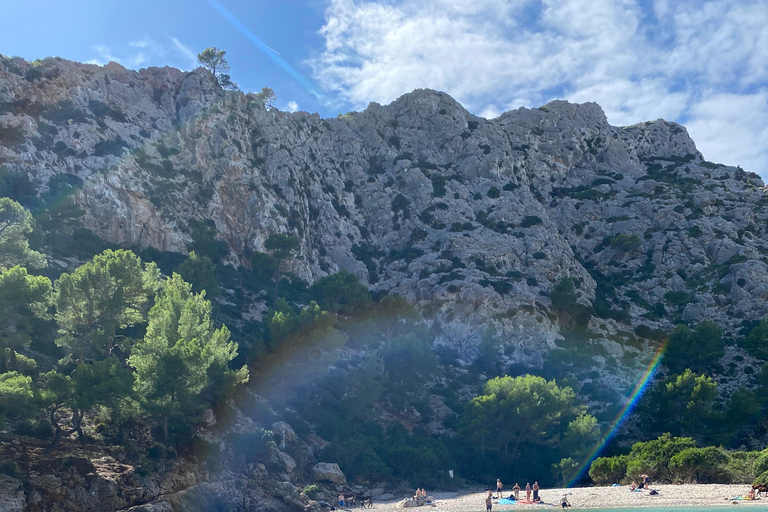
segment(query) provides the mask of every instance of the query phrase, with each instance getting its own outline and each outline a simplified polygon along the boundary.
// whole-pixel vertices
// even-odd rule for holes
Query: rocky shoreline
[[[749,488],[747,484],[704,484],[658,485],[653,484],[651,488],[658,491],[658,495],[650,495],[648,491],[630,492],[627,486],[615,487],[591,487],[560,489],[541,489],[540,494],[544,503],[533,505],[524,504],[500,505],[494,498],[493,511],[504,511],[522,509],[560,508],[559,498],[566,493],[573,509],[631,508],[648,507],[704,506],[728,505],[732,503],[735,496],[745,495]],[[438,512],[470,512],[485,510],[485,492],[465,492],[443,492],[429,493],[437,500],[434,506],[426,506]],[[392,501],[374,504],[374,508],[379,512],[394,512],[401,509],[399,504],[402,500]],[[754,501],[740,500],[735,503],[739,505],[761,507],[768,505],[768,496]]]

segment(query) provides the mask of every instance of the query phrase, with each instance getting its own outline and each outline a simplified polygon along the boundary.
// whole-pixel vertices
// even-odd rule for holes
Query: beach
[[[545,509],[555,507],[560,508],[560,498],[565,493],[573,509],[601,509],[651,507],[667,508],[686,506],[717,506],[732,505],[733,497],[745,495],[751,486],[744,484],[695,484],[673,485],[652,484],[649,488],[658,491],[658,495],[652,495],[646,490],[635,492],[629,491],[628,486],[614,487],[590,487],[559,489],[541,489],[540,494],[544,504],[527,504],[519,503],[507,505],[499,504],[497,499],[493,499],[493,512],[521,509]],[[417,507],[411,510],[433,509],[437,512],[484,512],[486,492],[428,492],[437,502],[432,506]],[[399,504],[405,496],[400,499],[386,502],[374,502],[374,509],[386,512],[401,510]],[[763,496],[761,500],[738,500],[735,505],[766,508],[768,504],[768,497]],[[504,490],[503,497],[509,496],[509,491]],[[520,495],[523,499],[526,492],[522,490]]]

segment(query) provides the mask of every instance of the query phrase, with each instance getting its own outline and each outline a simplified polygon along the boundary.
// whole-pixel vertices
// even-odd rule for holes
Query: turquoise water
[[[729,500],[728,505],[706,506],[688,506],[684,507],[680,506],[664,507],[635,507],[613,508],[605,508],[583,509],[592,512],[626,512],[629,510],[644,510],[650,512],[732,512],[739,510],[739,506],[743,510],[768,510],[765,504],[760,505],[760,502],[740,502],[734,506]],[[566,510],[578,509],[578,507]]]

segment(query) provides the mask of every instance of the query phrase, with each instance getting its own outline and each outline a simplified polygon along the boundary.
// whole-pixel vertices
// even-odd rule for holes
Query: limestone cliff
[[[84,181],[76,199],[84,208],[83,224],[102,238],[118,244],[185,253],[192,221],[210,219],[230,249],[229,263],[239,265],[273,233],[289,233],[301,241],[300,255],[292,262],[293,271],[309,282],[341,269],[352,271],[373,287],[403,295],[422,309],[427,319],[440,327],[436,343],[454,345],[466,361],[477,356],[478,334],[493,323],[504,343],[502,360],[540,367],[542,353],[563,341],[548,295],[560,278],[575,277],[581,301],[598,310],[589,327],[603,337],[604,355],[595,359],[596,369],[606,375],[648,353],[633,336],[671,327],[676,323],[713,319],[731,333],[746,319],[762,318],[768,307],[767,199],[758,175],[704,160],[682,125],[661,120],[625,127],[611,127],[599,105],[555,101],[536,109],[519,108],[490,121],[473,115],[445,93],[417,89],[386,106],[371,104],[366,110],[328,119],[304,112],[287,113],[265,108],[253,95],[222,90],[208,71],[149,68],[135,72],[114,63],[101,67],[51,58],[33,63],[2,57],[0,61],[0,165],[27,173],[44,190],[52,176],[71,173]]]

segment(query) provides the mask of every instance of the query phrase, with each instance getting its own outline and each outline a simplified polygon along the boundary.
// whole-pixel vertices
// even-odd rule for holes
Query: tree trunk
[[[164,442],[167,446],[168,440],[168,417],[167,415],[163,417],[163,428]]]
[[[8,366],[11,371],[16,370],[17,363],[16,352],[13,346],[11,346],[10,349],[9,359]]]

